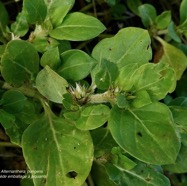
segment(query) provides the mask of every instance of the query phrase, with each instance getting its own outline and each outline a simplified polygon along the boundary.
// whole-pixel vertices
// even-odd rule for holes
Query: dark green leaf
[[[84,52],[80,50],[75,49],[73,50],[69,50],[61,54],[62,65],[59,68],[57,72],[63,77],[66,79],[70,79],[74,81],[78,81],[83,79],[84,78],[88,75],[95,64],[95,60],[89,56],[89,55]]]
[[[7,112],[1,109],[0,110],[0,122],[1,124],[4,128],[8,136],[9,136],[12,143],[19,145],[21,144],[21,141],[22,131],[20,130],[21,126],[18,126],[20,125],[16,123],[16,119],[14,115],[10,114]]]
[[[63,21],[64,18],[69,11],[73,6],[75,2],[75,0],[51,0],[48,5],[48,15],[54,27],[56,27],[60,25]]]
[[[134,14],[139,15],[139,12],[138,7],[143,3],[139,0],[132,0],[134,1],[130,0],[127,0],[127,5],[128,7]]]
[[[170,163],[174,163],[179,151],[180,147],[180,140],[174,126],[173,119],[171,116],[170,110],[164,104],[158,103],[153,103],[137,109],[131,110],[123,110],[116,107],[112,108],[111,113],[109,120],[109,125],[111,133],[114,138],[119,145],[123,148],[130,154],[136,158],[142,161],[149,163],[156,164],[161,164],[159,165]]]
[[[181,40],[177,33],[176,27],[173,21],[172,20],[168,26],[168,35],[175,41],[179,43],[181,42]]]
[[[144,4],[138,7],[139,11],[139,14],[141,18],[142,22],[146,28],[147,28],[153,25],[155,21],[157,15],[155,7],[150,4]]]
[[[116,186],[116,184],[115,184],[110,180],[108,175],[107,174],[104,166],[103,165],[96,162],[94,162],[92,168],[91,174],[93,178],[94,183],[98,185],[96,186]]]
[[[66,80],[62,77],[60,76],[48,66],[47,66],[39,72],[36,79],[36,87],[41,94],[45,97],[51,101],[52,101],[56,103],[62,103],[63,98],[63,94],[67,93],[66,86],[67,88],[68,84]]]
[[[91,105],[84,107],[83,108],[81,112],[80,117],[76,122],[76,127],[82,130],[91,130],[99,127],[103,125],[108,119],[110,112],[110,110],[108,106],[101,104],[97,105]]]
[[[141,186],[164,186],[170,186],[170,182],[168,178],[166,177],[161,173],[150,166],[145,164],[139,163],[134,169],[130,170],[126,170],[123,172],[118,169],[118,171],[112,164],[108,164],[104,167],[106,167],[106,170],[111,180],[115,182],[118,186],[125,186],[123,185],[134,186],[136,185]]]
[[[174,99],[167,105],[176,106],[187,107],[187,97],[178,97]]]
[[[91,16],[78,12],[73,12],[75,13],[68,14],[64,19],[64,20],[61,25],[57,27],[53,30],[50,32],[50,36],[56,39],[62,40],[79,41],[88,40],[93,38],[97,36],[102,32],[105,30],[105,26],[97,19]]]
[[[187,171],[187,148],[186,146],[182,144],[181,147],[180,151],[176,160],[174,164],[166,165],[162,167],[167,171],[169,171],[173,173],[177,173],[181,174],[182,173],[186,173]]]
[[[46,176],[42,178],[37,178],[37,177],[33,179],[35,186],[54,185],[73,186],[82,185],[85,180],[90,172],[93,158],[93,147],[91,138],[88,131],[81,131],[77,129],[70,123],[61,118],[58,118],[51,115],[46,115],[29,126],[25,131],[23,135],[22,142],[23,153],[28,166],[32,170],[42,170],[42,175]]]
[[[44,1],[45,0],[31,0],[33,1],[27,0],[23,0],[23,9],[25,12],[27,17],[28,23],[33,24],[37,24],[35,23],[41,24],[44,20],[47,14],[47,7]]]
[[[187,0],[182,0],[181,4],[180,5],[180,23],[185,23],[183,22],[187,21],[187,16],[186,12],[187,6]]]
[[[25,81],[29,81],[33,80],[38,72],[39,68],[39,57],[37,52],[33,46],[29,43],[25,41],[21,40],[11,40],[7,45],[3,56],[2,57],[1,64],[2,62],[1,72],[3,77],[7,82],[16,86],[21,86]]]
[[[9,18],[8,13],[3,3],[0,1],[0,31],[3,30],[4,30],[8,23]]]
[[[7,91],[3,94],[2,99],[3,102],[2,107],[4,110],[12,114],[18,113],[22,111],[26,103],[27,98],[20,92],[15,90],[11,90]]]
[[[91,134],[94,146],[94,154],[96,158],[98,158],[104,155],[105,154],[110,154],[112,148],[119,145],[117,145],[117,144],[112,137],[110,131],[107,127],[105,128],[101,127],[91,131]]]

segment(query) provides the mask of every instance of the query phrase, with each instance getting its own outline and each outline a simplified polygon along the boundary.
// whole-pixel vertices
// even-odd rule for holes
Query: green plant
[[[104,26],[98,19],[79,12],[70,12],[75,0],[55,0],[51,1],[23,0],[23,10],[18,14],[15,22],[8,24],[8,14],[3,4],[0,3],[1,20],[0,31],[1,87],[1,98],[0,121],[13,143],[21,147],[28,167],[31,171],[39,171],[38,175],[33,172],[31,179],[22,179],[22,185],[30,184],[35,186],[44,185],[69,186],[88,185],[129,185],[148,185],[169,186],[170,182],[164,171],[176,173],[187,173],[186,160],[187,147],[186,142],[186,107],[184,98],[171,101],[168,105],[164,104],[164,98],[175,90],[177,82],[181,77],[187,66],[187,58],[181,50],[167,42],[157,34],[152,36],[163,45],[163,52],[156,63],[150,62],[152,58],[151,38],[149,32],[143,28],[129,27],[121,29],[115,36],[101,40],[93,49],[92,53],[88,54],[81,50],[71,48],[70,41],[80,41],[92,39],[105,30]],[[165,28],[167,24],[157,17],[156,22],[160,29]],[[142,19],[145,26],[149,25],[147,17],[142,15]],[[185,9],[181,8],[181,15]],[[187,2],[183,1],[182,6]]]

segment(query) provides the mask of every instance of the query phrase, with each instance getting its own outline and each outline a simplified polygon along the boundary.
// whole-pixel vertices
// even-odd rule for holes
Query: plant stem
[[[21,147],[10,142],[0,142],[0,147],[12,147],[19,148]]]
[[[95,185],[92,178],[91,174],[89,174],[88,179],[87,177],[89,186],[95,186]]]
[[[106,92],[105,92],[101,94],[96,94],[90,95],[88,99],[88,103],[94,103],[92,104],[97,103],[108,103],[108,102],[112,104],[116,103],[115,102],[115,97],[108,91]]]
[[[37,90],[35,88],[26,86],[24,85],[20,87],[16,88],[18,87],[14,87],[9,84],[6,82],[4,82],[4,84],[2,86],[3,89],[10,90],[17,90],[21,92],[25,95],[29,97],[31,97],[39,99],[41,98],[41,96]]]

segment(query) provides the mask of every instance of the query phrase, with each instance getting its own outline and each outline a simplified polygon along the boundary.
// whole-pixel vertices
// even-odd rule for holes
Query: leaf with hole
[[[170,163],[174,163],[178,154],[180,147],[180,140],[175,128],[171,113],[169,109],[163,104],[155,102],[140,108],[131,110],[132,109],[125,110],[114,107],[112,108],[111,113],[109,120],[109,127],[112,135],[115,140],[123,149],[134,157],[144,162],[148,163],[161,165]]]
[[[42,170],[42,175],[47,176],[44,178],[33,178],[34,184],[35,186],[54,185],[73,186],[82,185],[86,179],[91,169],[93,157],[93,146],[92,141],[90,135],[88,131],[81,131],[77,129],[69,122],[61,118],[51,115],[51,113],[46,113],[46,115],[39,119],[34,123],[29,126],[25,131],[22,138],[22,143],[23,153],[28,166],[30,170]]]

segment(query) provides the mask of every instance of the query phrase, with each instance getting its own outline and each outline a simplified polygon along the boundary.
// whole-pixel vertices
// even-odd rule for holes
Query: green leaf
[[[181,4],[180,5],[180,22],[181,24],[185,22],[187,19],[186,8],[187,10],[187,0],[182,0]]]
[[[167,28],[169,24],[171,21],[171,11],[165,11],[163,12],[159,15],[156,17],[155,21],[157,29],[163,29]]]
[[[187,97],[178,97],[174,99],[169,103],[169,105],[174,106],[176,106],[187,107]]]
[[[119,92],[116,96],[116,103],[119,108],[123,108],[127,109],[129,107],[129,103],[125,95],[126,94],[120,93]]]
[[[157,38],[160,43],[162,44],[163,50],[163,54],[160,60],[160,62],[168,64],[174,69],[176,78],[178,80],[180,79],[187,66],[187,58],[183,52],[181,50],[166,42],[160,38]]]
[[[141,18],[142,22],[146,28],[147,28],[153,25],[155,21],[157,15],[155,7],[150,4],[144,4],[138,7],[139,11],[139,14]]]
[[[113,137],[120,146],[130,154],[136,158],[144,162],[161,165],[164,164],[174,163],[178,154],[180,147],[180,141],[173,122],[170,111],[166,106],[160,103],[155,102],[140,108],[132,110],[128,109],[129,110],[123,110],[116,107],[112,108],[111,113],[109,120],[109,126],[111,133]]]
[[[60,66],[61,62],[59,52],[58,47],[53,47],[55,48],[52,48],[46,51],[42,56],[40,62],[41,66],[44,67],[48,65],[49,67],[53,69],[57,69]]]
[[[116,185],[122,186],[126,185],[131,186],[139,185],[138,186],[161,186],[170,186],[170,182],[168,178],[166,177],[161,173],[157,170],[150,166],[142,163],[139,163],[134,169],[130,170],[121,171],[111,164],[107,164],[105,167],[108,174],[111,180],[116,183]]]
[[[8,24],[8,22],[9,18],[8,13],[3,3],[0,1],[0,31],[5,29],[5,28]]]
[[[134,1],[130,0],[127,0],[126,2],[129,9],[135,14],[139,16],[139,12],[138,7],[143,3],[139,0],[132,0]]]
[[[21,40],[11,40],[7,45],[4,53],[2,57],[1,64],[2,64],[1,71],[3,77],[7,82],[16,86],[21,86],[24,82],[31,81],[35,77],[38,72],[39,68],[39,57],[37,52],[33,46],[29,43],[25,41]]]
[[[177,125],[180,131],[184,133],[187,133],[187,109],[186,107],[178,106],[172,106],[170,107],[169,107],[172,113],[174,121]]]
[[[19,36],[20,36],[20,37],[25,35],[28,31],[29,30],[29,26],[27,22],[26,15],[24,11],[20,12],[16,18],[16,23],[15,21],[12,25],[11,23],[11,29],[14,34],[14,35]]]
[[[177,33],[176,28],[176,26],[172,20],[168,26],[168,35],[175,41],[179,43],[181,43],[181,40]]]
[[[54,27],[56,27],[60,25],[63,21],[64,18],[71,9],[73,6],[75,2],[75,0],[53,0],[49,2],[48,7],[48,15]]]
[[[3,94],[2,99],[3,102],[2,107],[4,110],[12,114],[18,113],[22,111],[26,103],[27,98],[20,92],[15,90],[11,90],[7,91]]]
[[[51,115],[46,115],[34,123],[29,126],[25,131],[22,138],[22,143],[23,153],[28,166],[30,170],[42,170],[43,178],[37,178],[37,177],[33,179],[35,186],[54,185],[73,186],[82,185],[86,179],[91,169],[92,162],[93,158],[93,146],[92,141],[90,135],[88,131],[81,131],[77,129],[69,122],[61,118],[56,117]]]
[[[63,94],[67,93],[66,86],[67,88],[68,84],[66,80],[62,77],[60,76],[48,66],[47,66],[39,72],[36,79],[36,87],[41,94],[48,99],[53,102],[58,103],[62,103],[63,98]]]
[[[109,178],[109,176],[108,176],[104,166],[102,164],[95,162],[94,161],[92,168],[91,174],[94,182],[97,186],[105,186],[103,185],[110,186],[115,186],[117,185],[113,183]]]
[[[81,80],[87,76],[89,76],[88,75],[95,64],[95,60],[89,56],[89,55],[82,51],[77,49],[71,49],[73,50],[69,50],[61,54],[61,58],[62,64],[57,71],[59,75],[60,75],[66,79],[71,79],[69,80],[77,81]]]
[[[107,122],[108,118],[109,118],[110,110],[108,106],[101,104],[97,105],[89,105],[83,108],[81,112],[80,117],[76,122],[76,127],[82,130],[91,130],[97,128],[101,126],[106,122]]]
[[[119,169],[122,170],[130,170],[134,168],[137,164],[124,154],[124,150],[123,150],[119,147],[113,147],[112,152],[111,150],[112,155],[112,159],[111,161],[113,164],[114,165]]]
[[[152,57],[152,52],[150,46],[150,41],[151,43],[150,37],[147,30],[146,30],[139,28],[132,27],[128,27],[128,28],[121,29],[114,37],[104,39],[97,44],[94,48],[92,54],[92,55],[100,64],[103,59],[116,63],[119,69],[119,70],[124,66],[128,64],[132,64],[137,63],[139,67],[143,64],[147,63]]]
[[[175,90],[176,84],[175,74],[173,69],[167,66],[167,64],[159,63],[156,64],[150,63],[143,65],[139,68],[137,69],[132,78],[133,84],[132,92],[138,92],[146,89],[152,99],[153,98],[159,100],[163,99],[167,94],[172,92]]]
[[[173,164],[163,166],[164,170],[169,171],[173,173],[181,174],[182,173],[186,173],[187,171],[187,148],[186,146],[182,144],[181,147],[181,148],[175,163]]]
[[[138,92],[146,90],[149,95],[151,98],[159,100],[164,98],[168,92],[170,93],[174,91],[176,85],[176,81],[175,76],[173,69],[167,66],[167,64],[159,63],[158,64],[148,63],[138,67],[138,64],[135,63],[131,65],[130,64],[123,66],[120,70],[119,75],[115,81],[115,85],[121,90],[126,91],[130,91],[135,97],[135,93],[137,97]],[[146,93],[144,92],[145,97],[148,102],[149,98],[145,95]]]
[[[127,64],[121,68],[120,67],[119,73],[117,79],[116,77],[115,85],[121,89],[121,90],[125,91],[129,91],[133,86],[133,78],[136,72],[136,71],[138,68],[139,67],[137,63],[132,63],[134,64]]]
[[[3,127],[5,130],[7,134],[10,138],[11,142],[15,144],[20,145],[21,143],[22,130],[21,129],[20,130],[21,126],[18,126],[20,125],[16,123],[16,119],[15,116],[1,109],[0,110],[0,122]]]
[[[37,51],[41,52],[42,53],[46,52],[46,51],[58,46],[59,44],[60,43],[56,40],[52,38],[43,36],[42,37],[38,37],[34,38],[33,43],[33,44]]]
[[[27,0],[23,0],[23,10],[25,11],[27,18],[28,23],[33,24],[41,24],[44,20],[47,14],[47,7],[44,1],[45,0],[31,0],[33,1]]]
[[[118,146],[117,144],[111,135],[110,130],[107,128],[99,127],[101,128],[94,129],[96,130],[91,130],[91,134],[94,146],[94,157],[98,158],[106,154],[110,154],[111,153],[111,149],[116,146]]]
[[[146,90],[141,90],[143,91],[139,91],[132,95],[136,98],[135,99],[129,100],[131,107],[135,108],[139,108],[149,104],[153,102],[152,101],[149,94]]]
[[[91,16],[78,12],[73,12],[75,13],[68,14],[64,19],[64,20],[61,25],[60,25],[53,30],[49,33],[51,37],[61,40],[80,41],[88,40],[93,38],[97,36],[102,32],[105,30],[105,26],[97,19]]]
[[[99,89],[104,90],[106,90],[110,87],[108,86],[112,86],[114,82],[118,75],[118,69],[116,64],[106,60],[103,60],[98,68],[99,69],[97,73],[95,75],[95,83]]]

